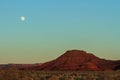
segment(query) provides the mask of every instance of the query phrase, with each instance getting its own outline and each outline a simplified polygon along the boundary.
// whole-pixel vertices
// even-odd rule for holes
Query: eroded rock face
[[[112,69],[116,70],[114,68],[120,64],[120,61],[115,61],[102,59],[97,57],[94,55],[90,53],[84,52],[86,51],[78,50],[71,50],[67,51],[62,55],[56,59],[52,61],[47,62],[43,64],[40,66],[35,67],[36,70],[72,70],[87,71],[94,71],[109,70],[114,70]]]
[[[120,70],[120,64],[119,64],[112,69],[114,70]]]

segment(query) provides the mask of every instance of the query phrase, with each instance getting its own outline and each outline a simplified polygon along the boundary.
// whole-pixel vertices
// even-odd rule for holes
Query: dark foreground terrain
[[[120,71],[41,71],[25,70],[9,69],[5,69],[7,70],[0,70],[0,80],[120,80]]]

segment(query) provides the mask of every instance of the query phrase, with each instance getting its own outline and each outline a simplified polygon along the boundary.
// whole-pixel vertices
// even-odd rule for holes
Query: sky
[[[0,64],[15,63],[40,63],[52,60],[56,58],[64,53],[68,50],[76,49],[80,50],[84,50],[97,56],[103,58],[116,60],[120,60],[120,4],[120,0],[0,0]],[[25,19],[24,21],[20,20],[22,15]]]

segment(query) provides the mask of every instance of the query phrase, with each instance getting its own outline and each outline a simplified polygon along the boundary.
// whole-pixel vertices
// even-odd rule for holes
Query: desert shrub
[[[8,69],[4,70],[2,74],[1,75],[0,80],[18,80],[19,76],[19,71],[17,69],[11,68],[12,69]]]
[[[59,78],[59,80],[65,80],[65,78]]]
[[[99,72],[95,72],[97,73],[91,72],[88,73],[86,72],[81,72],[77,73],[79,72],[74,72],[74,74],[73,76],[73,72],[69,72],[69,75],[68,72],[61,72],[57,71],[59,72],[55,71],[57,72],[44,71],[40,71],[26,70],[19,70],[12,68],[10,69],[0,70],[0,80],[120,80],[120,72],[111,72],[110,75],[108,71],[108,73],[106,72],[107,73],[101,72],[103,73]],[[85,73],[86,73],[88,74],[86,75]]]
[[[84,79],[78,78],[74,78],[74,80],[82,80]]]

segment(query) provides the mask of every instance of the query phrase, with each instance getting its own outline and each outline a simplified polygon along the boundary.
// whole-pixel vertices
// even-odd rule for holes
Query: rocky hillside
[[[62,70],[60,71],[69,70],[74,70],[78,71],[76,70],[83,71],[96,71],[111,70],[116,70],[120,69],[119,64],[120,66],[120,61],[115,61],[102,59],[98,57],[97,57],[94,55],[90,53],[84,52],[86,51],[78,50],[71,50],[67,51],[62,55],[56,59],[42,64],[41,66],[34,67],[34,69],[39,70]]]

